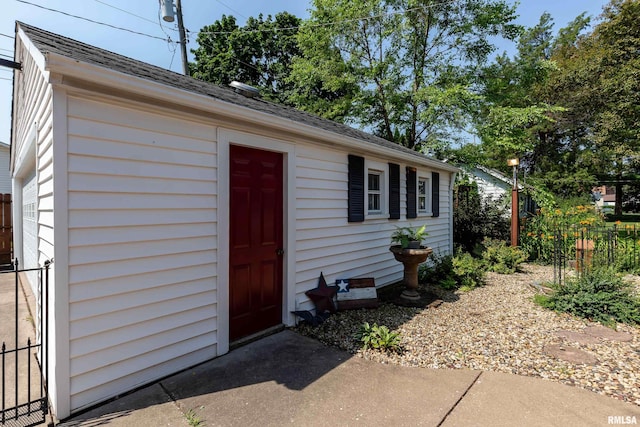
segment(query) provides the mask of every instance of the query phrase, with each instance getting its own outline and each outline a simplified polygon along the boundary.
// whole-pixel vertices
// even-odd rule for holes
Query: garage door
[[[19,260],[22,268],[33,268],[38,266],[37,225],[37,194],[36,175],[35,170],[23,179],[22,198],[22,219],[23,241],[23,260]],[[32,288],[36,285],[35,280],[38,276],[34,274],[28,274]]]

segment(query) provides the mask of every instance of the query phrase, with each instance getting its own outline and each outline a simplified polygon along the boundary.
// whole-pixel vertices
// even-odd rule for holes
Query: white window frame
[[[389,192],[388,175],[388,165],[385,163],[365,160],[365,213],[365,219],[376,219],[385,218],[388,213],[388,196]],[[375,190],[371,190],[375,194],[379,194],[380,200],[380,210],[369,210],[369,197],[370,193],[369,184],[369,174],[375,174],[379,176],[379,191]]]
[[[427,171],[418,171],[416,175],[416,211],[418,216],[432,216],[432,203],[431,172]],[[425,182],[425,193],[424,195],[420,193],[420,184],[421,180]],[[420,200],[423,196],[425,199],[425,209],[420,209]]]

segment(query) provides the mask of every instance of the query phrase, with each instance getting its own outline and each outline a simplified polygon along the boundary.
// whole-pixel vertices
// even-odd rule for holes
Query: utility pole
[[[183,74],[189,76],[189,69],[187,56],[185,31],[183,21],[183,17],[181,5],[181,0],[176,0],[176,6],[178,22],[178,26],[180,42],[180,46],[182,59],[183,69]]]

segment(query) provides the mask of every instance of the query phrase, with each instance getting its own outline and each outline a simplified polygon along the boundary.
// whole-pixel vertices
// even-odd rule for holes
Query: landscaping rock
[[[560,330],[553,333],[557,336],[557,337],[581,344],[594,344],[599,342],[598,337],[580,332],[574,331],[564,330]]]
[[[551,344],[544,347],[545,354],[571,363],[592,365],[597,363],[598,359],[594,356],[582,350],[560,344]]]
[[[612,341],[629,342],[633,340],[633,335],[629,333],[625,332],[618,331],[602,326],[590,326],[585,329],[585,333],[594,337],[601,338]]]
[[[384,363],[429,368],[487,370],[542,378],[578,387],[640,405],[640,327],[618,324],[616,338],[633,338],[627,341],[604,339],[612,331],[602,327],[584,328],[595,325],[583,319],[545,309],[533,303],[533,297],[538,291],[529,286],[530,282],[545,283],[553,281],[553,268],[529,264],[523,267],[524,271],[510,275],[487,273],[486,285],[469,292],[445,291],[438,287],[425,287],[424,291],[434,293],[443,303],[435,310],[416,307],[399,307],[390,303],[394,298],[387,298],[378,309],[354,310],[333,315],[318,328],[300,327],[300,332],[318,339],[327,344],[342,348],[358,356]],[[400,334],[402,352],[384,352],[364,349],[354,336],[364,323],[383,325]],[[564,360],[572,353],[582,356],[579,363]],[[563,345],[564,350],[557,349],[556,355],[549,354],[555,345]],[[592,364],[585,363],[594,358],[599,362]],[[592,335],[596,330],[600,337]],[[576,350],[582,350],[589,358]]]

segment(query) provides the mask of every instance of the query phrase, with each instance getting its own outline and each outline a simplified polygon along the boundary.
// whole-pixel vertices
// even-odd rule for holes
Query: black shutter
[[[439,211],[440,197],[439,192],[440,190],[439,173],[435,172],[432,172],[432,217],[439,217]]]
[[[400,219],[400,166],[397,164],[389,163],[389,219]]]
[[[416,218],[417,216],[417,173],[415,168],[406,167],[406,180],[407,202],[407,211],[406,218]]]
[[[364,217],[365,181],[364,159],[365,158],[353,155],[348,155],[348,222],[360,222],[364,221]]]

